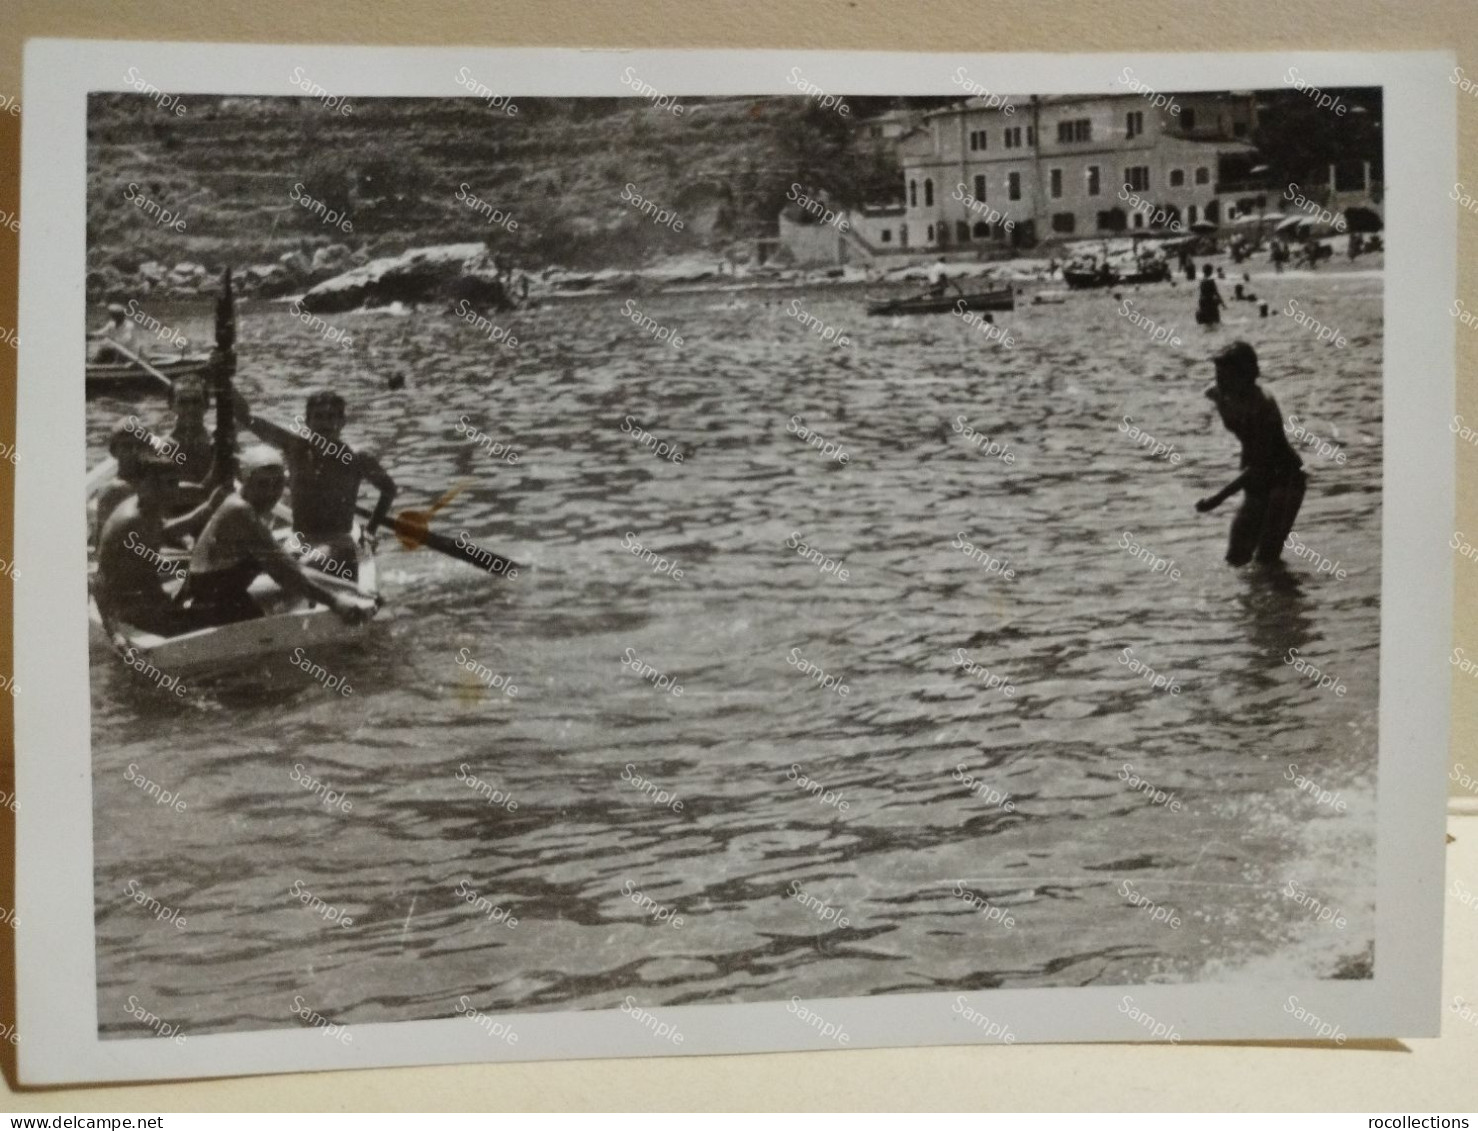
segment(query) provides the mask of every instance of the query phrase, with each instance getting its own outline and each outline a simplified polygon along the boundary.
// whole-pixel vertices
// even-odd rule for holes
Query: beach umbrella
[[[1345,211],[1344,215],[1348,226],[1348,230],[1352,232],[1371,232],[1380,231],[1383,226],[1380,216],[1372,209],[1360,206],[1353,206]]]
[[[1199,233],[1207,233],[1216,231],[1218,228],[1218,224],[1203,220],[1190,225],[1190,230]]]
[[[1287,230],[1294,229],[1310,222],[1307,217],[1301,216],[1292,216],[1278,223],[1275,230],[1281,232]]]

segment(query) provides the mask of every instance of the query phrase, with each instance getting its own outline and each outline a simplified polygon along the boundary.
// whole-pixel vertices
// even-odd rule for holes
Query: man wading
[[[1238,340],[1213,356],[1216,384],[1206,390],[1227,429],[1241,441],[1241,474],[1222,490],[1197,502],[1196,509],[1203,513],[1213,510],[1238,490],[1244,493],[1243,503],[1232,523],[1226,561],[1237,567],[1254,559],[1263,564],[1279,562],[1285,539],[1293,527],[1308,483],[1300,458],[1285,436],[1282,416],[1275,400],[1255,385],[1260,373],[1256,352],[1247,342]]]

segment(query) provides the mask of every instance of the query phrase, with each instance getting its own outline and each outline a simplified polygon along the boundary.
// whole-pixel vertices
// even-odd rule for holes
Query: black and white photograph
[[[768,1048],[1046,1040],[1005,991],[1082,990],[1118,1039],[1180,1042],[1206,1028],[1166,987],[1261,995],[1262,1035],[1342,1040],[1365,1023],[1340,987],[1387,979],[1377,847],[1391,485],[1388,254],[1412,221],[1388,217],[1385,84],[1331,81],[1298,64],[1249,68],[1247,85],[1170,84],[1137,59],[1064,66],[1035,89],[980,56],[928,56],[930,80],[894,94],[811,55],[694,93],[650,56],[594,56],[603,93],[526,93],[484,54],[445,51],[420,64],[440,93],[365,93],[313,52],[270,48],[271,93],[183,85],[149,53],[117,43],[87,93],[76,301],[48,325],[85,351],[85,376],[51,373],[83,443],[68,449],[86,497],[60,503],[87,604],[85,759],[96,1042],[185,1046],[217,1035],[307,1033],[336,1056],[380,1022],[457,1021],[462,1060],[536,1055],[538,1021],[600,1014],[623,1056],[696,1052],[688,1006],[770,1005]],[[851,999],[913,1000],[942,1036],[861,1034]]]

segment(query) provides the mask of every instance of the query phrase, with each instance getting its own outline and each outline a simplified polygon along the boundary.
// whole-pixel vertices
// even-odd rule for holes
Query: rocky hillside
[[[641,99],[526,99],[512,116],[477,99],[351,99],[352,115],[337,114],[318,99],[196,96],[184,100],[186,114],[172,114],[141,94],[92,95],[89,114],[88,291],[93,300],[140,293],[189,294],[210,291],[222,266],[235,266],[245,293],[288,294],[371,259],[429,245],[482,241],[499,260],[536,272],[552,265],[585,269],[632,268],[682,254],[747,262],[756,236],[771,235],[792,181],[823,191],[844,204],[879,200],[900,189],[891,157],[858,141],[851,123],[891,106],[889,99],[855,99],[848,119],[796,97],[689,99],[680,118]]]

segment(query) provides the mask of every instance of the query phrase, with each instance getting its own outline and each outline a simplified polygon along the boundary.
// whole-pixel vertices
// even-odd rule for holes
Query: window
[[[880,243],[891,243],[892,235],[891,229],[883,228],[880,232]]]
[[[977,201],[983,201],[987,199],[986,180],[984,174],[977,174],[974,178],[974,195]]]
[[[1246,136],[1248,128],[1246,121],[1234,121],[1232,129],[1233,135],[1240,138]]]
[[[934,195],[932,179],[925,179],[924,186],[925,206],[932,206],[934,202]]]
[[[975,237],[980,239],[989,238],[991,234],[990,225],[983,221],[976,221],[973,233]]]
[[[1177,168],[1169,170],[1168,183],[1170,187],[1183,187],[1185,182],[1184,170]]]
[[[1075,215],[1071,212],[1054,213],[1051,220],[1052,230],[1057,233],[1069,234],[1074,232],[1075,224]]]
[[[1049,170],[1049,194],[1052,199],[1060,199],[1063,194],[1062,169],[1058,168],[1053,168]]]
[[[1057,142],[1062,143],[1070,143],[1091,141],[1091,119],[1076,119],[1058,122]]]
[[[1003,132],[1003,143],[1005,148],[1016,148],[1021,147],[1022,141],[1022,128],[1019,126],[1005,128]]]
[[[970,226],[968,221],[960,220],[956,222],[956,242],[969,242],[971,238]]]
[[[1209,168],[1204,166],[1196,168],[1195,175],[1195,184],[1200,185],[1204,185],[1209,183]]]
[[[917,182],[912,180],[909,183],[909,201],[910,207],[917,207]]]
[[[1097,216],[1097,226],[1100,231],[1120,232],[1124,231],[1127,225],[1127,214],[1121,209],[1116,207],[1109,210],[1099,212]]]
[[[1144,217],[1142,212],[1135,210],[1133,213],[1133,228],[1138,229],[1143,228],[1144,224]]]
[[[1008,174],[1008,200],[1017,201],[1021,199],[1021,181],[1019,173],[1013,172]]]
[[[901,247],[908,247],[908,227],[906,223],[901,223],[899,230],[899,243]]]
[[[1100,167],[1096,165],[1091,165],[1086,168],[1087,190],[1087,196],[1099,196],[1101,191],[1100,174]]]
[[[926,230],[926,242],[932,243],[934,240],[934,224],[929,224]]]
[[[982,151],[987,149],[987,130],[976,130],[969,133],[969,149],[972,151]]]
[[[1192,204],[1188,206],[1187,215],[1188,223],[1193,224],[1197,222],[1198,216],[1198,210],[1196,205]]]
[[[1129,190],[1140,192],[1149,190],[1149,167],[1141,165],[1126,167],[1124,171],[1125,183]]]
[[[1143,111],[1134,111],[1126,113],[1126,139],[1131,140],[1144,133],[1143,116]]]
[[[1195,111],[1191,108],[1182,108],[1179,117],[1180,128],[1185,131],[1192,131],[1195,127]]]
[[[1027,144],[1033,147],[1036,143],[1036,137],[1035,128],[1031,126],[1027,126]]]

